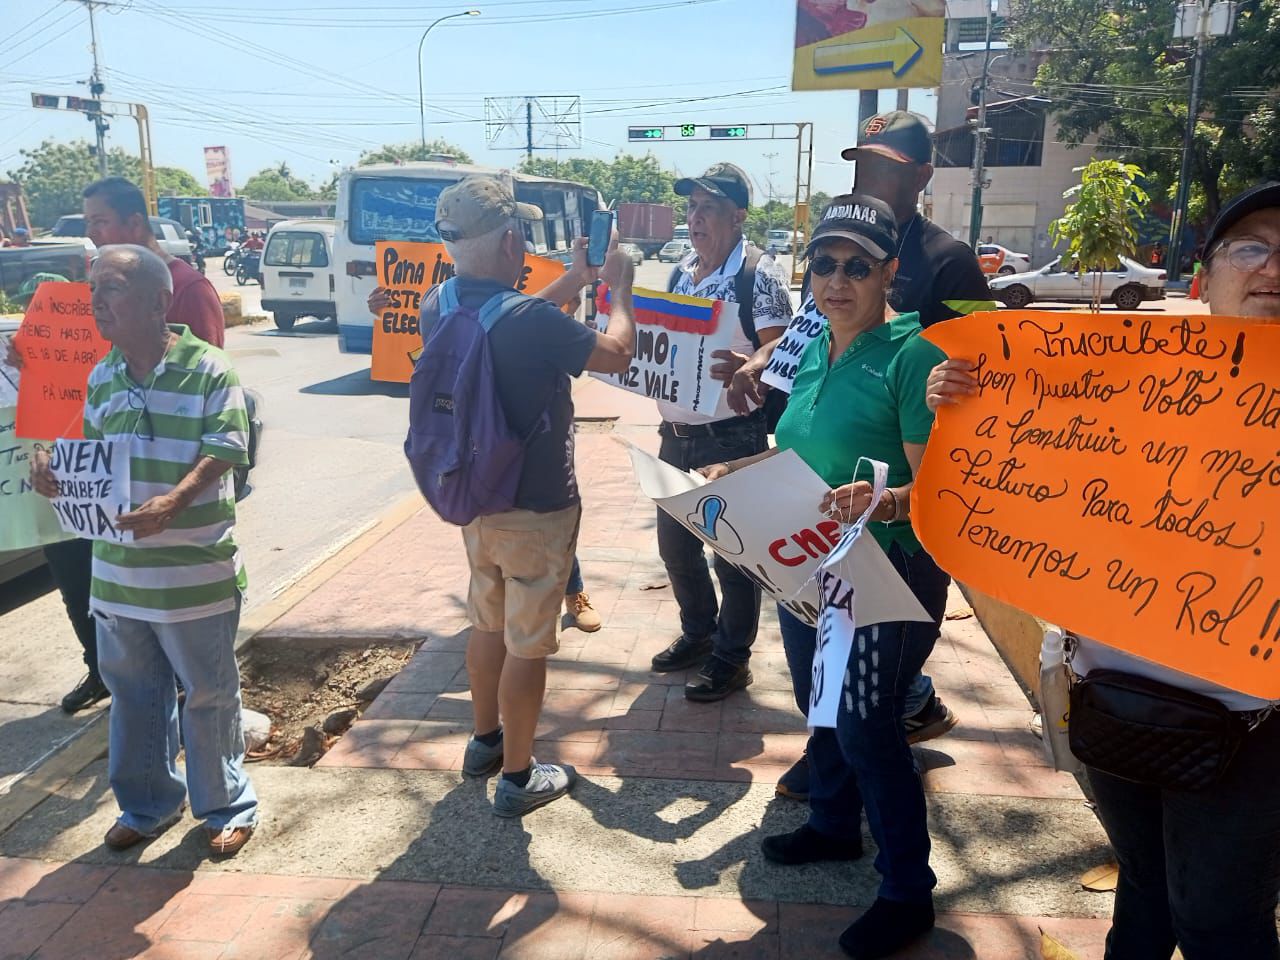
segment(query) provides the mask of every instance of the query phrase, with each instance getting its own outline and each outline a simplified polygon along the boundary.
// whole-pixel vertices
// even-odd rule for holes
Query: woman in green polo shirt
[[[863,808],[880,851],[875,866],[882,876],[878,899],[839,939],[845,951],[859,959],[886,956],[922,935],[933,926],[932,890],[937,881],[929,865],[930,844],[922,784],[902,727],[905,691],[933,648],[944,612],[949,579],[922,548],[907,519],[910,488],[934,419],[925,402],[924,385],[943,352],[923,339],[916,313],[890,317],[885,298],[896,273],[897,226],[889,206],[866,195],[836,197],[825,210],[808,248],[814,298],[829,324],[803,352],[787,407],[776,431],[777,449],[702,471],[712,479],[791,448],[833,488],[820,506],[850,523],[865,511],[873,494],[869,467],[858,468],[860,456],[887,463],[889,482],[867,528],[933,620],[925,623],[881,623],[858,630],[854,639],[836,729],[816,728],[808,746],[810,770],[809,822],[792,833],[768,837],[762,844],[767,859],[784,864],[860,858]],[[798,706],[808,709],[816,630],[779,606],[779,621]],[[864,696],[859,690],[879,690],[879,695]]]

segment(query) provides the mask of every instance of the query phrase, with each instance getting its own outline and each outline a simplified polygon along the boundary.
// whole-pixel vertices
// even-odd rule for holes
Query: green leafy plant
[[[1138,226],[1145,217],[1150,198],[1139,182],[1146,176],[1140,167],[1115,160],[1094,160],[1083,167],[1075,168],[1081,175],[1081,182],[1068,189],[1062,196],[1069,201],[1062,217],[1049,224],[1049,235],[1054,244],[1066,243],[1064,259],[1077,264],[1080,271],[1094,271],[1093,311],[1100,310],[1102,278],[1101,271],[1117,268],[1121,256],[1134,256],[1138,241]]]

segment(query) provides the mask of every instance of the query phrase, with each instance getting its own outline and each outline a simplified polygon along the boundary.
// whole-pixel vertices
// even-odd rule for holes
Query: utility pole
[[[94,0],[80,0],[88,10],[91,33],[91,53],[93,61],[93,70],[89,83],[91,98],[95,103],[101,100],[105,87],[101,80],[94,14]],[[94,123],[96,138],[96,157],[100,176],[104,178],[108,175],[107,158],[105,144],[105,135],[109,127],[99,107],[87,114]]]
[[[1195,38],[1195,45],[1187,120],[1185,126],[1175,207],[1171,220],[1169,250],[1165,266],[1169,281],[1177,283],[1180,279],[1186,213],[1190,198],[1191,178],[1190,172],[1195,130],[1199,112],[1207,42],[1213,37],[1229,35],[1233,26],[1236,4],[1230,0],[1220,0],[1216,3],[1203,1],[1179,5],[1175,37],[1181,39]]]
[[[986,138],[989,131],[986,124],[989,76],[995,0],[987,0],[984,61],[979,93],[978,115],[974,132],[975,136],[969,236],[969,245],[976,250],[982,226],[982,198],[986,175],[985,158]]]
[[[769,171],[767,183],[766,212],[767,210],[767,231],[773,230],[773,212],[771,204],[774,198],[773,167],[773,161],[780,155],[776,152],[763,154],[762,156],[769,161]]]

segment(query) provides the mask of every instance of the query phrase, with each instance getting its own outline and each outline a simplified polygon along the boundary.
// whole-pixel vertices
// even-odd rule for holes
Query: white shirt
[[[735,281],[746,254],[747,240],[743,237],[721,267],[699,283],[694,284],[694,274],[700,260],[696,251],[691,251],[677,267],[680,274],[673,291],[678,294],[722,301],[731,305],[727,319],[733,323],[734,336],[729,349],[750,356],[756,348],[740,325]],[[762,256],[757,266],[754,288],[753,317],[758,335],[763,339],[767,331],[784,328],[790,323],[794,310],[787,277],[781,265],[773,258]],[[722,390],[714,415],[696,414],[665,401],[658,401],[659,412],[665,421],[690,424],[703,424],[731,418],[737,415],[728,406],[726,390]]]
[[[1232,711],[1246,712],[1264,709],[1270,705],[1269,701],[1226,688],[1106,645],[1090,638],[1078,636],[1078,647],[1071,666],[1076,675],[1085,676],[1091,671],[1104,669],[1120,671],[1162,682],[1181,689],[1217,700]]]

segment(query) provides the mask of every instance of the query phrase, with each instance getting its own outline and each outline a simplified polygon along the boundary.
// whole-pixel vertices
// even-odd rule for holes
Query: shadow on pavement
[[[372,380],[368,370],[359,370],[346,375],[304,387],[299,391],[304,394],[330,396],[379,396],[407,398],[409,394],[408,384],[394,383],[386,383]]]

